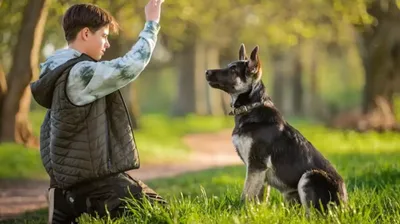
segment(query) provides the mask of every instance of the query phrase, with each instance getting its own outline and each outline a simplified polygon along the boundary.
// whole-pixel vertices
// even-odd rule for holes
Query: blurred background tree
[[[192,114],[211,116],[225,116],[230,110],[230,96],[207,86],[203,72],[208,68],[219,68],[238,58],[238,46],[244,42],[249,50],[256,45],[260,46],[263,65],[263,79],[277,107],[288,117],[297,117],[319,121],[335,127],[362,130],[390,130],[398,127],[396,117],[396,95],[399,91],[399,52],[400,28],[396,25],[400,17],[397,0],[306,0],[268,1],[252,0],[186,1],[166,0],[163,6],[160,35],[153,57],[149,65],[139,78],[123,89],[135,127],[140,128],[139,119],[142,114],[158,113],[170,116],[186,116]],[[29,128],[29,110],[43,110],[35,102],[31,102],[29,83],[37,78],[39,64],[55,50],[66,46],[61,25],[62,15],[70,5],[80,2],[94,3],[108,10],[116,17],[122,28],[120,34],[110,37],[111,46],[102,60],[115,58],[124,54],[132,47],[144,25],[144,7],[148,0],[95,0],[89,1],[57,0],[1,0],[0,12],[4,19],[0,23],[0,102],[1,106],[0,141],[12,141],[30,145],[38,143]]]

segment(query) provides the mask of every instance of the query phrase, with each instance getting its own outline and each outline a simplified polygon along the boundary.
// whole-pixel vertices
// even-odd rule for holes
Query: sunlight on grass
[[[43,178],[47,176],[47,175],[41,162],[38,150],[36,149],[28,149],[20,145],[12,144],[0,144],[0,178]]]
[[[374,133],[361,134],[353,132],[346,132],[331,130],[319,125],[312,125],[299,121],[293,121],[293,125],[299,129],[334,165],[342,175],[346,182],[350,199],[348,208],[341,210],[331,210],[325,218],[314,213],[309,221],[304,215],[304,210],[298,207],[289,207],[283,203],[283,198],[276,190],[272,190],[269,204],[243,206],[239,200],[245,176],[245,169],[243,165],[215,169],[183,175],[175,178],[159,179],[147,183],[170,202],[169,208],[164,208],[148,206],[142,209],[134,209],[133,214],[117,220],[112,223],[356,223],[397,223],[400,219],[400,202],[396,199],[400,198],[400,135],[393,133],[378,134]],[[99,220],[82,216],[82,223],[106,223]]]
[[[103,220],[95,219],[85,215],[80,218],[81,223],[206,223],[224,223],[228,224],[233,223],[313,223],[317,224],[322,223],[396,223],[400,215],[398,208],[400,203],[388,197],[395,192],[388,190],[379,195],[374,195],[369,197],[365,197],[370,191],[360,191],[355,194],[356,198],[351,199],[348,208],[344,209],[334,208],[324,217],[311,210],[311,217],[309,220],[305,215],[304,210],[295,206],[290,207],[282,203],[278,203],[272,202],[268,204],[261,204],[257,205],[253,204],[244,205],[238,199],[237,195],[239,192],[234,190],[232,191],[228,190],[224,195],[218,196],[211,196],[204,190],[201,195],[191,198],[176,196],[178,197],[171,199],[169,207],[162,207],[158,205],[153,206],[145,203],[142,209],[132,205],[132,214],[111,222],[107,222]],[[388,207],[390,205],[394,207]]]
[[[299,125],[294,125],[313,145],[325,152],[334,153],[371,153],[394,152],[400,150],[400,143],[399,134],[388,132],[383,134],[372,132],[362,134],[352,131],[348,131],[332,130],[319,125],[297,124]]]
[[[400,178],[400,167],[399,160],[400,150],[392,153],[383,153],[378,156],[373,153],[354,154],[351,152],[339,154],[324,152],[336,166],[346,180],[349,196],[349,205],[345,208],[332,208],[325,217],[312,211],[310,220],[306,218],[304,211],[301,207],[297,206],[292,207],[285,204],[281,195],[273,188],[268,204],[256,205],[252,204],[244,205],[239,201],[245,175],[245,170],[243,166],[235,166],[215,169],[187,174],[174,178],[158,179],[147,183],[170,202],[166,208],[156,205],[144,204],[143,208],[131,207],[131,214],[111,222],[86,216],[81,217],[81,223],[228,223],[347,223],[385,223],[389,224],[396,223],[400,220]]]

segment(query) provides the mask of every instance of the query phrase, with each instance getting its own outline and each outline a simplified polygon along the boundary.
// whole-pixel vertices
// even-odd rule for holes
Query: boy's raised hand
[[[159,23],[160,19],[161,9],[161,4],[165,1],[163,0],[149,0],[148,4],[145,7],[146,22],[147,21],[154,21],[158,23]]]

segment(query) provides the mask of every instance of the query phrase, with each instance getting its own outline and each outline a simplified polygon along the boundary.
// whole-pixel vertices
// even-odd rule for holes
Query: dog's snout
[[[209,70],[206,70],[205,72],[206,76],[209,76],[213,73]]]

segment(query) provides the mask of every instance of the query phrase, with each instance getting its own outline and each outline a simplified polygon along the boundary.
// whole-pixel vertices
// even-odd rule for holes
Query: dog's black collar
[[[263,102],[258,102],[246,105],[241,106],[236,108],[233,108],[233,110],[229,112],[229,116],[230,115],[232,116],[241,114],[250,112],[252,110],[259,107],[264,106],[266,105],[266,101],[261,101]]]

